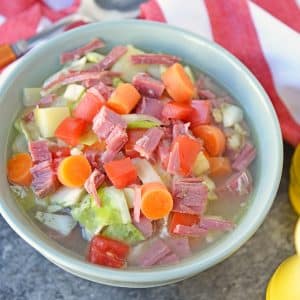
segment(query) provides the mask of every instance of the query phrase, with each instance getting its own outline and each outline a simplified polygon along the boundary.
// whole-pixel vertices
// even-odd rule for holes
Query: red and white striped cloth
[[[293,145],[300,143],[300,24],[300,0],[290,0],[187,0],[151,0],[141,5],[141,18],[168,23],[189,30],[221,45],[241,60],[253,73],[261,83],[269,95],[277,113],[280,122],[283,135],[285,140]]]

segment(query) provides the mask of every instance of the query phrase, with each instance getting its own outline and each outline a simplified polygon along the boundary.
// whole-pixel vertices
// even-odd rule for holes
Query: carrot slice
[[[9,182],[23,186],[30,186],[30,185],[32,181],[32,176],[30,172],[30,168],[31,168],[33,164],[32,161],[30,154],[26,153],[19,153],[14,155],[8,160],[7,167],[7,175]]]
[[[147,183],[142,186],[142,197],[141,210],[144,215],[149,219],[154,220],[161,219],[169,214],[173,207],[173,199],[171,194],[163,184],[156,182],[151,183]]]
[[[105,164],[104,165],[104,169],[108,177],[111,181],[115,187],[121,189],[135,182],[137,178],[137,171],[130,158],[124,158],[126,159],[117,160],[109,162]]]
[[[206,149],[210,156],[221,156],[225,150],[226,140],[224,133],[217,127],[212,125],[199,125],[192,129],[193,132],[195,136],[200,138],[203,140],[205,149]]]
[[[193,215],[185,213],[173,212],[169,220],[168,232],[173,233],[176,226],[179,225],[191,226],[198,223],[200,219],[198,215]]]
[[[211,157],[209,158],[208,158],[210,166],[210,172],[209,174],[214,177],[218,177],[227,175],[231,173],[232,171],[231,165],[229,159],[226,157]]]
[[[130,113],[132,109],[136,106],[141,97],[139,93],[133,85],[129,83],[125,83],[119,85],[112,94],[107,102],[107,106],[109,107],[116,112],[120,114],[126,114]]]
[[[195,90],[194,86],[191,80],[185,71],[182,65],[177,62],[170,67],[162,74],[161,78],[165,86],[168,93],[175,101],[180,102],[190,102],[194,94]]]
[[[92,172],[91,167],[88,161],[84,156],[80,155],[76,155],[74,156],[70,156],[62,160],[59,165],[57,173],[59,181],[64,185],[68,187],[82,187]]]

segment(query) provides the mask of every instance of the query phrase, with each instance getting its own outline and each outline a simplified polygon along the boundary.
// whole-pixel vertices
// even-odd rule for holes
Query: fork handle
[[[0,69],[1,69],[17,59],[17,58],[11,46],[7,44],[3,44],[5,45],[0,45]]]

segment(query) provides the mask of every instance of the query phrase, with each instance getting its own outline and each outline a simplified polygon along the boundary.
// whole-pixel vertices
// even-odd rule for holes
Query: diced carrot
[[[130,158],[124,158],[126,159],[117,160],[109,162],[105,164],[104,165],[104,169],[108,177],[115,187],[121,189],[135,182],[137,178],[137,171]]]
[[[192,129],[193,132],[195,136],[200,138],[203,140],[205,149],[206,149],[210,156],[221,156],[225,150],[226,140],[224,133],[218,127],[211,125],[199,125]]]
[[[92,122],[95,116],[100,110],[103,105],[103,104],[102,100],[95,96],[94,94],[87,92],[77,106],[73,112],[73,116],[80,119],[84,120],[88,122]]]
[[[195,90],[194,86],[191,80],[185,71],[182,65],[178,63],[175,63],[166,70],[161,76],[161,78],[165,86],[168,93],[175,101],[180,102],[190,102],[194,94]]]
[[[92,172],[91,167],[88,161],[84,156],[80,155],[76,155],[74,156],[70,156],[62,160],[59,165],[57,173],[59,181],[64,185],[71,188],[76,187],[82,187]]]
[[[169,214],[173,207],[173,199],[171,194],[163,184],[156,182],[150,182],[152,183],[147,183],[142,186],[142,195],[141,210],[144,215],[149,219],[154,220],[161,219]]]
[[[30,185],[32,181],[32,176],[30,170],[33,164],[32,165],[32,160],[30,154],[26,153],[19,153],[14,155],[8,160],[7,167],[7,175],[9,182],[19,185],[24,186],[30,186]]]
[[[164,104],[162,112],[162,116],[167,119],[184,120],[182,121],[188,120],[191,115],[193,112],[193,107],[192,107],[188,104],[182,103],[178,103],[174,101]]]
[[[128,137],[128,141],[125,145],[124,147],[126,156],[128,156],[131,158],[139,157],[141,155],[136,151],[134,150],[134,146],[137,140],[141,138],[144,135],[147,130],[145,129],[130,129],[128,130],[127,131]]]
[[[185,135],[180,135],[175,139],[173,143],[172,148],[177,144],[178,144],[179,157],[180,163],[180,173],[185,176],[189,175],[190,173],[197,156],[202,149],[202,145],[196,140],[189,137]]]
[[[229,159],[226,157],[211,157],[209,158],[208,158],[210,166],[210,168],[209,175],[215,177],[219,177],[227,175],[231,173],[232,171],[231,165]]]
[[[123,83],[125,84],[120,84],[115,90],[110,97],[107,102],[107,106],[109,107],[116,112],[120,114],[126,114],[130,113],[132,109],[136,106],[141,97],[139,93],[133,85],[129,83]]]
[[[170,233],[174,233],[174,228],[175,230],[176,225],[180,225],[191,226],[198,223],[200,219],[198,215],[194,215],[183,213],[174,212],[169,219],[169,223],[168,230]]]

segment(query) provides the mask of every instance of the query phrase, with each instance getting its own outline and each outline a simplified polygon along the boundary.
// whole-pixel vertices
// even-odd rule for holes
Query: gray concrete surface
[[[288,181],[288,168],[292,152],[292,148],[285,146],[285,160],[284,171],[279,190],[271,211],[264,223],[257,232],[238,252],[222,263],[192,278],[179,283],[163,287],[144,289],[130,289],[110,287],[86,281],[65,272],[48,261],[28,245],[11,230],[4,220],[0,216],[0,300],[71,300],[76,299],[87,300],[91,299],[112,300],[137,300],[141,299],[166,300],[180,300],[184,299],[193,300],[259,300],[264,299],[266,285],[271,275],[280,262],[294,252],[293,243],[293,233],[296,217],[290,206],[287,193]]]

